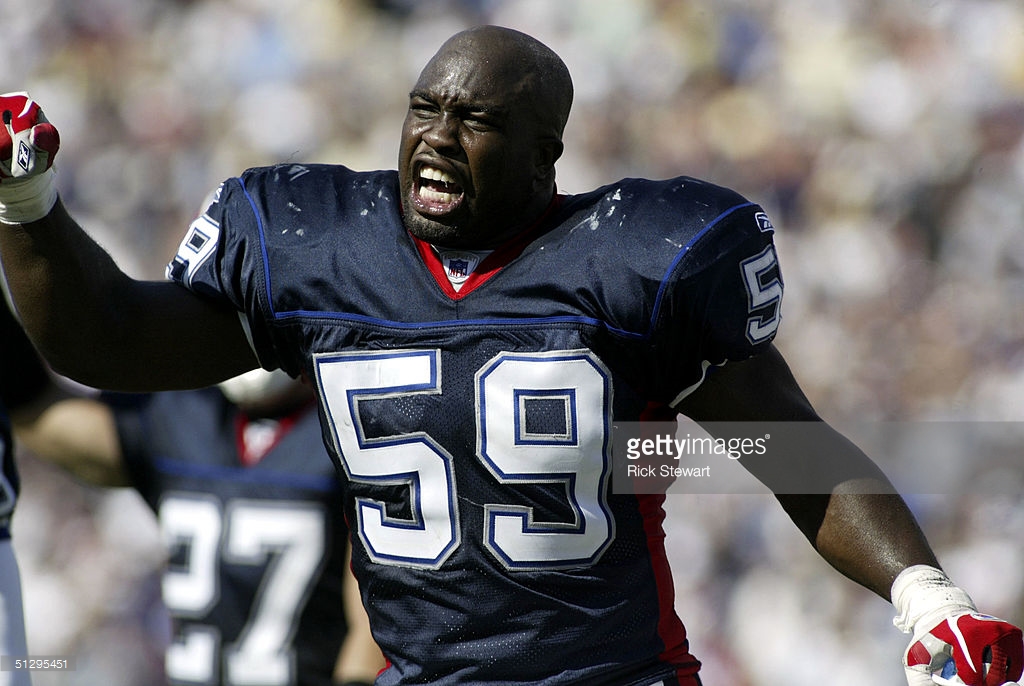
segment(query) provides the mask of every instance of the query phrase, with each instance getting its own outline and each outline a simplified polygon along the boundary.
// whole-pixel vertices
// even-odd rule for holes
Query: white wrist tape
[[[39,175],[16,179],[9,178],[0,183],[0,222],[7,224],[24,224],[41,219],[47,215],[56,203],[58,195],[54,180],[56,176],[52,168]]]
[[[898,615],[893,620],[894,625],[905,633],[915,633],[915,627],[921,622],[925,630],[929,630],[943,618],[967,612],[977,612],[975,605],[967,593],[955,585],[943,571],[927,565],[916,565],[907,568],[898,575],[892,586],[891,598]]]

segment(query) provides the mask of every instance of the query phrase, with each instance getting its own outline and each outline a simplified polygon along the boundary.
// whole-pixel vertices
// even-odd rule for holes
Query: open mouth
[[[424,165],[418,171],[416,176],[413,201],[419,211],[433,215],[441,215],[451,212],[460,206],[464,197],[464,189],[453,176],[435,167]]]

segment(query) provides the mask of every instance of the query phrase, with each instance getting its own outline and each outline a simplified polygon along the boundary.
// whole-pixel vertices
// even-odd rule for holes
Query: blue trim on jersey
[[[269,261],[263,224],[254,201],[243,183],[237,179],[256,219],[263,265],[264,281],[268,299],[267,306],[274,320],[279,320],[294,317],[315,317],[357,322],[406,330],[428,329],[440,326],[447,327],[502,326],[525,326],[549,323],[573,323],[599,327],[624,337],[644,340],[651,336],[658,317],[669,278],[682,259],[702,237],[728,216],[742,209],[757,205],[751,201],[730,208],[713,219],[684,246],[670,264],[661,281],[646,332],[629,331],[611,326],[606,322],[595,318],[580,316],[568,316],[525,318],[453,320],[422,322],[401,322],[352,313],[299,310],[277,312],[274,307]]]
[[[243,194],[250,206],[257,224],[257,231],[260,242],[260,249],[262,257],[264,277],[264,283],[267,295],[268,303],[268,307],[277,319],[277,314],[274,310],[271,279],[269,267],[269,255],[267,250],[263,224],[261,216],[251,195],[241,179],[236,177]]]
[[[757,205],[752,202],[747,202],[728,209],[710,221],[707,225],[694,235],[671,262],[663,277],[654,302],[651,321],[646,335],[650,335],[658,316],[665,291],[668,283],[668,279],[683,258],[698,241],[721,221],[733,213],[742,209]]]
[[[244,196],[252,209],[257,226],[264,273],[264,283],[267,295],[267,306],[273,318],[277,320],[293,317],[303,317],[310,316],[359,322],[408,330],[447,326],[507,325],[511,323],[521,326],[542,323],[577,323],[603,327],[614,333],[627,337],[642,338],[648,336],[650,332],[638,333],[617,329],[600,320],[586,317],[564,317],[513,319],[461,320],[409,323],[385,320],[352,313],[295,310],[286,312],[277,312],[274,303],[266,239],[262,219],[257,209],[256,204],[242,180],[236,177]]]
[[[601,320],[589,317],[571,316],[516,318],[502,318],[467,320],[443,320],[424,322],[399,322],[350,313],[298,310],[281,313],[274,312],[271,305],[274,319],[284,319],[290,317],[312,317],[357,322],[406,330],[427,329],[441,327],[508,326],[508,325],[521,326],[555,323],[570,323],[583,324],[601,327],[621,336],[642,339],[649,336],[649,332],[642,333],[632,332],[616,328]]]
[[[334,478],[321,476],[301,475],[278,471],[223,467],[182,462],[165,458],[154,458],[154,467],[161,473],[179,476],[228,481],[266,484],[307,489],[312,491],[329,493],[338,489],[338,483]]]

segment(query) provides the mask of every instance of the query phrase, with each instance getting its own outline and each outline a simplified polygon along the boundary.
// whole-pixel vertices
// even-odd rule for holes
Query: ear
[[[550,137],[542,139],[539,143],[536,156],[535,169],[535,180],[539,186],[546,186],[553,184],[555,175],[555,163],[561,156],[564,150],[564,145],[559,138]]]

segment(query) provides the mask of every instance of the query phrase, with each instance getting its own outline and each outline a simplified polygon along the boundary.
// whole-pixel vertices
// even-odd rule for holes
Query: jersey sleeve
[[[265,323],[265,317],[270,310],[268,281],[261,243],[261,219],[255,203],[245,187],[245,177],[256,172],[250,170],[240,178],[227,179],[211,196],[211,204],[189,227],[166,271],[167,277],[197,294],[233,308],[242,314],[242,321],[254,351],[264,368],[273,369],[281,366]]]
[[[677,354],[680,359],[699,362],[699,367],[692,364],[676,367],[671,396],[674,404],[701,384],[708,367],[747,359],[767,349],[775,337],[781,321],[781,308],[784,285],[773,238],[774,229],[766,213],[754,204],[736,209],[705,230],[681,258],[666,293],[667,305],[664,309],[667,355]]]

